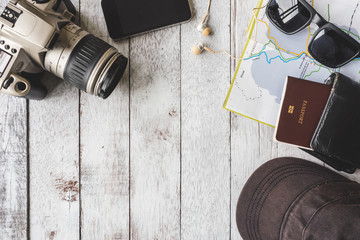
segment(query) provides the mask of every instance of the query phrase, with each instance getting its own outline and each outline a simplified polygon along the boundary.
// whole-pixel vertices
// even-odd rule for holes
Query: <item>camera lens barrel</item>
[[[64,79],[70,82],[78,88],[89,93],[105,99],[110,95],[120,80],[126,68],[127,63],[127,59],[123,56],[113,47],[104,41],[90,34],[88,34],[81,39],[76,45],[71,54],[67,62],[64,72]]]
[[[119,53],[115,53],[111,58],[103,69],[103,70],[95,87],[94,91],[96,95],[104,99],[106,99],[113,91],[118,83],[117,79],[121,79],[122,76],[126,68],[128,59]]]
[[[104,41],[81,29],[80,27],[70,23],[61,30],[60,35],[53,49],[47,52],[45,59],[45,68],[49,71],[69,82],[81,90],[100,97],[104,99],[108,97],[116,87],[125,71],[128,62],[126,57],[119,53],[117,49]]]
[[[87,87],[88,80],[90,76],[96,65],[101,58],[104,54],[111,46],[105,42],[98,38],[90,34],[89,34],[84,37],[77,43],[70,56],[67,62],[64,72],[64,79],[68,81],[81,90],[86,91]]]

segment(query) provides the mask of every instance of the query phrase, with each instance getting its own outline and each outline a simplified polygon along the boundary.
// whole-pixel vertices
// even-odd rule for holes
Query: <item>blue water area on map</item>
[[[281,98],[284,82],[289,73],[292,76],[291,71],[295,69],[299,69],[302,61],[301,56],[289,59],[284,59],[279,56],[279,52],[275,50],[268,50],[257,54],[248,59],[252,62],[251,67],[251,71],[252,77],[257,85],[262,89],[268,91],[269,94],[275,98],[275,102],[280,104]]]

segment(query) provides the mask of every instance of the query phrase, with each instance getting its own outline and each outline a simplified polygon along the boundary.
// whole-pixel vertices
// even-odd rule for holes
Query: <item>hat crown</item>
[[[354,234],[353,230],[348,232],[343,230],[351,226],[351,229],[360,229],[360,184],[346,180],[333,180],[311,186],[300,194],[292,203],[285,214],[281,227],[279,239],[337,239],[352,239],[346,234]],[[360,232],[357,232],[357,237],[359,237]]]

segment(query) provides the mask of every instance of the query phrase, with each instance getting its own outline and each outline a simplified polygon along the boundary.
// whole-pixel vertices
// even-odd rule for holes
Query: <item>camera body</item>
[[[69,0],[10,0],[6,6],[0,17],[0,92],[15,96],[41,100],[47,95],[47,90],[44,85],[40,83],[42,73],[46,70],[63,79],[67,80],[81,90],[105,99],[110,95],[120,80],[127,66],[127,59],[112,46],[82,29],[73,23],[75,19],[76,9]]]

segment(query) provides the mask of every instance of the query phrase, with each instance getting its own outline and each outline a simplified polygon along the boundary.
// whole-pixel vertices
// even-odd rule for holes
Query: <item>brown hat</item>
[[[360,185],[326,168],[311,162],[295,158],[279,158],[270,161],[258,168],[248,180],[241,193],[237,204],[236,217],[238,229],[244,240],[297,240],[304,239],[308,240],[353,239],[360,239]]]

